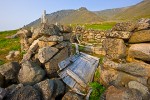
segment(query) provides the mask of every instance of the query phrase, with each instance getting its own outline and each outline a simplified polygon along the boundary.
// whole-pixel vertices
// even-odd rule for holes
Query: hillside
[[[150,18],[150,0],[145,0],[141,2],[136,5],[130,7],[124,11],[115,16],[114,19],[124,20],[128,20],[131,19],[129,20],[142,18],[144,17],[145,19],[145,17],[148,18]]]
[[[103,20],[93,12],[90,11],[83,7],[82,7],[76,10],[63,10],[59,11],[49,14],[47,14],[47,18],[49,23],[51,24],[55,24],[57,22],[63,24],[82,24],[87,23],[100,22]],[[40,23],[40,18],[38,19],[26,26],[27,27],[31,27],[31,26],[35,27],[39,25]]]
[[[127,9],[129,8],[127,7],[123,7],[125,8],[120,8],[110,9],[99,11],[97,11],[93,12],[102,18],[106,20],[111,20],[112,19],[118,14],[126,10]]]
[[[76,10],[63,10],[59,11],[49,14],[47,14],[47,18],[49,23],[51,24],[55,24],[57,22],[61,24],[77,24],[94,23],[98,23],[104,21],[121,21],[130,20],[134,20],[145,17],[150,18],[150,0],[145,0],[135,5],[128,7],[119,8],[103,10],[101,11],[90,11],[83,7],[80,8]],[[32,22],[25,27],[29,27],[33,26],[34,27],[39,25],[40,23],[40,18]]]

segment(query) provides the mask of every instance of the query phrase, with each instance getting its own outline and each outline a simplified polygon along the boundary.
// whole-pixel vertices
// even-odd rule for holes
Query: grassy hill
[[[120,13],[116,15],[113,19],[120,20],[133,20],[141,18],[150,18],[150,0],[145,0],[141,2],[136,5],[132,6]]]
[[[97,15],[105,20],[109,20],[113,19],[116,15],[126,10],[127,9],[129,8],[127,7],[123,7],[125,8],[121,8],[109,9],[100,11],[96,11],[93,13],[97,14]]]

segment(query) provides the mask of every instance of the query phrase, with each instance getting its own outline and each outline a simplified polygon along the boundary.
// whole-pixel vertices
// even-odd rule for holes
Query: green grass
[[[86,29],[90,29],[103,30],[108,30],[112,28],[116,23],[114,22],[104,22],[106,23],[96,24],[86,24],[85,27]]]
[[[86,28],[84,29],[89,29],[102,30],[108,30],[112,28],[116,23],[117,22],[101,22],[103,23],[93,24],[81,24],[78,26],[84,26]],[[77,25],[71,25],[75,28]]]
[[[17,33],[16,32],[19,30],[12,30],[10,31],[6,31],[0,32],[0,65],[4,63],[5,62],[7,62],[5,57],[6,57],[7,54],[8,56],[9,51],[16,50],[20,50],[20,42],[19,38],[12,39],[8,39],[5,37],[10,36],[12,35]]]
[[[96,82],[93,82],[89,84],[92,88],[93,90],[90,96],[90,100],[100,100],[100,97],[105,90],[106,90],[105,87],[104,87],[100,84]]]

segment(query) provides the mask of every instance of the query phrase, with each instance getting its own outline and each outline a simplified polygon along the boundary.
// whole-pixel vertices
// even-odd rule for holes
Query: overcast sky
[[[136,4],[142,1],[143,0],[1,0],[0,5],[0,31],[16,29],[21,27],[39,18],[44,9],[45,10],[46,10],[48,14],[59,10],[68,9],[77,9],[81,7],[85,7],[90,10],[93,11],[97,11],[107,9],[115,8],[124,7]]]

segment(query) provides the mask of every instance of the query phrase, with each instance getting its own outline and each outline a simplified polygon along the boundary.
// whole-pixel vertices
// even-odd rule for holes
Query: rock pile
[[[150,96],[150,91],[149,93],[150,85],[149,81],[150,79],[150,19],[143,19],[138,22],[134,23],[120,23],[113,27],[113,29],[107,33],[106,34],[106,38],[103,42],[103,47],[106,52],[106,55],[101,66],[99,68],[101,74],[100,77],[100,81],[104,86],[109,87],[107,91],[106,92],[106,100],[126,100],[127,98],[131,100],[149,100]]]
[[[17,32],[17,34],[20,38],[21,48],[22,52],[24,52],[23,59],[19,62],[13,62],[7,63],[1,66],[0,67],[0,88],[0,99],[9,100],[47,100],[59,98],[63,96],[65,94],[66,90],[66,85],[60,80],[62,79],[58,79],[57,71],[59,70],[58,65],[59,62],[69,57],[71,53],[71,45],[70,40],[72,33],[72,28],[67,26],[63,26],[49,25],[45,23],[40,26],[34,29],[30,30],[22,29]]]

